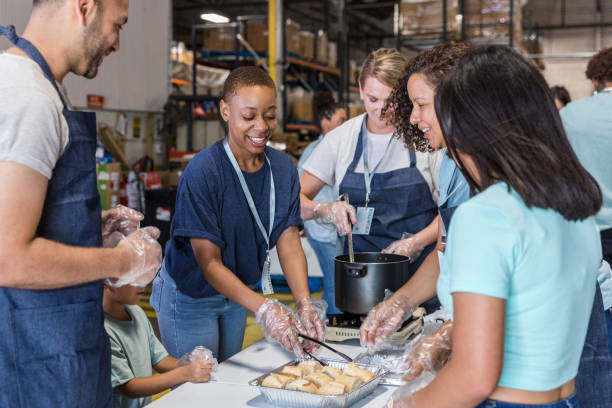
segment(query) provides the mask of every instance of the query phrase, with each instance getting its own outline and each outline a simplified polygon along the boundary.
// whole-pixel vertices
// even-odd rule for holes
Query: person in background
[[[102,213],[96,178],[95,156],[97,131],[95,113],[74,111],[60,85],[69,72],[90,79],[95,77],[104,58],[119,49],[119,32],[128,20],[128,0],[34,0],[32,12],[22,37],[17,35],[13,26],[0,27],[0,35],[5,36],[14,45],[0,55],[0,235],[0,380],[0,407],[111,407],[112,391],[110,380],[110,351],[108,337],[104,329],[102,305],[103,279],[110,278],[114,286],[129,283],[143,287],[153,278],[161,262],[161,249],[156,240],[160,233],[155,227],[136,230],[142,215],[123,207]]]
[[[303,225],[299,212],[299,184],[296,166],[287,155],[266,146],[276,126],[276,88],[269,74],[257,67],[251,66],[234,69],[225,81],[219,110],[228,127],[228,137],[197,154],[189,163],[179,182],[175,212],[161,272],[154,280],[151,304],[157,312],[162,341],[171,355],[178,357],[200,345],[210,349],[220,362],[239,352],[243,342],[247,310],[254,312],[267,338],[280,342],[285,348],[302,357],[304,347],[313,351],[316,347],[311,343],[300,344],[297,336],[299,332],[323,340],[324,328],[320,315],[324,315],[326,307],[310,297],[305,256],[301,244],[299,231]],[[290,309],[276,300],[265,298],[252,289],[261,278],[264,296],[272,293],[269,271],[269,251],[276,246],[280,263],[296,302],[297,318]]]
[[[388,405],[398,407],[520,407],[543,404],[550,408],[578,406],[575,383],[596,286],[596,277],[601,258],[600,240],[593,217],[601,207],[602,197],[596,181],[580,164],[563,130],[560,118],[545,80],[534,66],[509,47],[489,45],[471,49],[441,81],[435,99],[436,112],[447,148],[476,195],[458,208],[451,223],[447,248],[441,263],[437,292],[442,304],[452,315],[452,357],[428,386],[415,393],[407,386],[399,388]]]
[[[554,86],[550,88],[553,95],[555,104],[558,110],[560,110],[572,101],[569,92],[565,87],[561,86]]]
[[[312,220],[335,225],[340,235],[346,235],[352,227],[354,252],[379,252],[391,246],[390,252],[396,252],[392,243],[401,239],[404,232],[413,235],[403,242],[399,253],[412,259],[409,269],[412,274],[433,248],[438,229],[436,215],[435,190],[443,152],[423,152],[406,149],[402,142],[394,136],[395,127],[383,113],[386,101],[404,73],[407,61],[397,50],[382,48],[371,52],[363,64],[359,78],[360,96],[365,105],[366,113],[349,120],[326,135],[303,165],[304,171],[300,177],[301,191],[301,215],[303,220]],[[348,194],[350,203],[339,201],[327,203],[315,202],[314,198],[325,185],[332,186],[335,195]],[[427,305],[430,311],[436,309],[439,305],[436,298]]]
[[[600,232],[603,256],[608,266],[603,266],[598,277],[603,297],[608,335],[608,346],[612,354],[612,276],[608,265],[612,265],[612,161],[610,157],[612,150],[612,47],[601,50],[589,60],[586,71],[586,76],[592,83],[594,90],[594,95],[569,103],[561,112],[561,116],[565,130],[576,153],[582,164],[597,181],[602,191],[603,199],[602,208],[595,217]],[[612,371],[608,376],[608,387],[612,388]]]
[[[195,360],[186,365],[180,365],[178,360],[169,355],[156,337],[150,322],[138,303],[144,294],[144,288],[128,285],[117,288],[105,285],[103,299],[104,325],[110,339],[111,349],[111,382],[114,389],[114,407],[123,408],[141,408],[152,401],[151,396],[167,389],[188,382],[207,382],[210,378],[213,363],[209,360]],[[161,375],[153,375],[153,367]]]
[[[438,251],[443,252],[452,215],[458,206],[470,197],[469,185],[447,152],[446,145],[435,113],[434,102],[437,86],[445,75],[450,71],[469,48],[468,44],[457,42],[447,42],[432,48],[418,55],[408,62],[404,75],[388,99],[388,108],[392,113],[392,120],[396,127],[396,135],[400,136],[408,149],[420,151],[437,150],[444,152],[440,168],[438,184],[440,193],[438,201],[438,235],[437,250],[430,253],[410,280],[388,298],[371,310],[361,327],[360,334],[362,344],[371,347],[383,341],[406,320],[410,317],[417,306],[436,296],[436,284],[439,273]],[[401,248],[402,240],[395,244]]]
[[[336,229],[332,226],[319,224],[315,221],[311,220],[304,223],[308,241],[315,252],[323,275],[323,292],[322,299],[328,303],[327,314],[335,314],[342,313],[335,305],[334,272],[334,257],[342,253],[342,242],[339,238]],[[347,119],[347,112],[340,104],[336,103],[330,92],[326,91],[316,93],[313,101],[315,122],[319,129],[320,134],[319,138],[308,145],[302,154],[298,163],[298,175],[303,173],[303,165],[316,147],[328,132],[343,124]],[[324,186],[314,199],[314,201],[326,203],[334,202],[336,198],[330,186]]]

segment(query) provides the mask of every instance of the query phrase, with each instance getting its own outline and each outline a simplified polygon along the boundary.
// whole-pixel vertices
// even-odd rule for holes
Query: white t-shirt
[[[360,115],[348,121],[325,135],[306,162],[302,168],[332,187],[335,195],[339,196],[339,186],[343,179],[348,168],[353,160],[364,115]],[[369,167],[374,167],[379,161],[387,149],[387,153],[375,173],[384,173],[410,166],[410,153],[402,141],[389,134],[378,135],[368,132],[367,138],[368,148],[368,161]],[[444,152],[443,149],[432,153],[415,152],[416,156],[416,166],[423,176],[428,185],[434,201],[437,201],[439,172]],[[354,170],[359,173],[363,173],[363,154]],[[391,145],[386,149],[391,137]]]
[[[60,97],[54,87],[44,75],[42,70],[32,59],[12,54],[0,53],[0,162],[15,162],[29,167],[39,172],[48,179],[52,177],[53,170],[68,143],[69,135],[67,123],[62,113],[63,107]]]

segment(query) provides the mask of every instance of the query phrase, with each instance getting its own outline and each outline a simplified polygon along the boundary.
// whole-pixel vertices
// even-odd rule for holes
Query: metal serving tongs
[[[352,230],[352,223],[349,218],[348,242],[349,256],[349,261],[350,263],[354,263],[354,251],[353,247]],[[343,193],[342,197],[344,201],[348,204],[349,204],[349,197],[347,193]]]
[[[298,336],[318,344],[323,347],[324,347],[337,354],[347,361],[349,362],[353,362],[353,359],[341,352],[323,342],[316,339],[300,333],[297,333]],[[321,361],[310,354],[311,353],[305,352],[309,355],[314,358],[318,361],[321,362]]]

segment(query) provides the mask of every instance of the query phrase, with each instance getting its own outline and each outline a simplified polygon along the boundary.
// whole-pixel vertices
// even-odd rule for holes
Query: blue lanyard
[[[365,206],[368,206],[371,190],[371,176],[368,164],[367,143],[367,130],[366,126],[367,118],[367,113],[364,117],[360,134],[362,141],[363,154],[362,152],[363,159],[364,175],[366,190],[366,195]],[[374,174],[382,162],[384,157],[386,156],[394,136],[392,134],[385,149],[383,154],[377,163],[372,170],[371,173]]]
[[[270,189],[269,212],[270,216],[269,223],[269,232],[266,231],[260,218],[256,208],[250,191],[239,166],[229,146],[227,137],[225,138],[223,143],[225,151],[238,177],[244,194],[246,198],[251,212],[267,244],[267,256],[269,255],[270,245],[270,239],[273,227],[275,212],[275,189],[273,175],[270,162],[268,158],[264,153],[265,158],[270,168]]]

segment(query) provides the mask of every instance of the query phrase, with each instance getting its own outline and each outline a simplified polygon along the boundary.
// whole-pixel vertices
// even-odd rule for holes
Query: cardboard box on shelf
[[[177,187],[179,182],[180,177],[182,173],[182,171],[163,171],[162,173],[161,171],[162,188],[175,187]]]
[[[289,108],[289,117],[295,121],[306,122],[313,122],[313,117],[312,104],[313,96],[312,92],[309,92],[303,88],[299,87],[296,87],[289,90],[288,98]]]
[[[349,118],[353,118],[365,112],[365,108],[362,102],[357,102],[359,103],[350,103],[349,106],[349,110],[348,114]]]
[[[400,7],[402,33],[406,34],[425,34],[433,32],[442,31],[443,23],[443,4],[442,0],[430,0],[428,1],[417,1],[403,2]],[[448,0],[446,6],[446,28],[448,32],[456,32],[461,28],[457,18],[458,10],[458,4],[457,0]]]
[[[327,52],[328,60],[328,65],[331,67],[337,67],[337,43],[332,41],[328,41],[328,54]]]
[[[219,27],[221,28],[207,29],[203,31],[204,38],[203,47],[205,50],[214,51],[235,51],[235,28],[231,27]]]
[[[314,33],[307,31],[299,31],[300,43],[300,54],[302,59],[310,61],[313,61],[315,57],[314,53],[315,41],[315,37]]]
[[[358,82],[359,71],[360,69],[356,61],[354,60],[350,60],[349,63],[349,82],[356,83]]]
[[[296,22],[287,18],[285,26],[286,52],[300,55],[300,36],[299,34],[301,26]]]
[[[328,47],[327,49],[328,40],[327,33],[323,30],[317,30],[317,39],[316,37],[317,44],[316,51],[317,49],[316,61],[320,63],[327,64],[328,62]]]
[[[162,176],[161,172],[152,171],[154,172],[143,172],[139,174],[141,179],[144,183],[144,189],[157,189],[162,188]]]
[[[246,28],[246,39],[248,43],[252,46],[255,51],[259,52],[263,52],[268,50],[268,27],[267,23],[255,22],[248,22]]]

